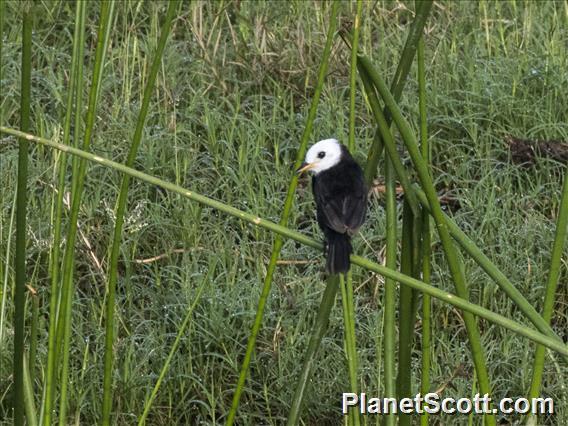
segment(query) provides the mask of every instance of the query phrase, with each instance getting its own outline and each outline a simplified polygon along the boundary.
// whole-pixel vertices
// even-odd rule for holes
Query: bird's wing
[[[352,235],[356,233],[365,220],[367,203],[367,197],[365,192],[361,192],[352,194],[345,198],[344,197],[342,213],[348,234]]]
[[[346,226],[342,212],[342,206],[338,204],[336,200],[331,199],[327,199],[320,204],[322,213],[327,225],[332,229],[337,232],[342,234],[348,231]]]
[[[338,233],[347,233],[352,236],[362,224],[365,218],[366,210],[366,191],[358,191],[340,198],[324,191],[318,191],[317,198],[317,203],[320,207],[328,226]]]

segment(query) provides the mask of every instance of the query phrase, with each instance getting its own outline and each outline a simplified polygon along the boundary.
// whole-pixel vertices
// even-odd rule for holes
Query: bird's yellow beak
[[[316,163],[304,163],[296,170],[297,174],[299,174],[300,175],[306,172],[316,166]]]

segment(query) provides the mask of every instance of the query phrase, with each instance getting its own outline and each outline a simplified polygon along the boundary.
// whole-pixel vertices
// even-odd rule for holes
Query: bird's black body
[[[367,205],[367,189],[361,169],[344,146],[340,144],[341,150],[341,159],[337,164],[313,176],[312,181],[313,192],[317,208],[317,221],[325,236],[326,250],[326,271],[331,274],[348,272],[350,265],[349,257],[352,252],[351,241],[351,236],[356,233],[365,220]]]

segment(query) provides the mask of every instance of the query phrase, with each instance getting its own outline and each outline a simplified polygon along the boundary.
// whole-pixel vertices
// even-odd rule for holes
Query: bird
[[[353,158],[347,148],[336,139],[331,138],[319,141],[310,147],[306,154],[305,161],[296,171],[300,175],[309,171],[312,175],[312,190],[316,205],[316,215],[318,224],[324,235],[324,249],[326,256],[326,273],[331,274],[346,273],[350,268],[350,256],[352,252],[351,237],[356,234],[366,219],[368,189],[361,168]]]

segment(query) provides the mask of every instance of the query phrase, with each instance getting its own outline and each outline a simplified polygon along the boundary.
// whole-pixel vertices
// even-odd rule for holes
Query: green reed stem
[[[412,209],[415,214],[419,213],[419,209],[417,200],[409,178],[409,174],[403,164],[397,149],[390,127],[382,111],[376,94],[364,63],[358,62],[360,74],[369,103],[378,128],[378,133],[374,143],[376,143],[377,138],[381,140],[381,144],[384,144],[386,150],[392,162],[394,168],[404,190],[406,198]],[[366,178],[372,180],[373,176],[369,174]],[[371,181],[367,180],[368,184]]]
[[[326,286],[318,311],[315,325],[305,355],[303,367],[299,378],[290,410],[288,414],[287,426],[294,426],[298,424],[302,401],[308,384],[311,371],[316,360],[316,352],[327,329],[331,310],[334,304],[339,285],[339,275],[335,274],[328,277]]]
[[[238,382],[236,387],[226,425],[231,426],[234,422],[242,392],[243,392],[251,360],[255,347],[256,341],[261,325],[267,299],[270,293],[273,277],[283,244],[283,239],[277,234],[274,239],[271,256],[258,304],[254,322],[250,334],[244,359],[240,370]],[[304,158],[316,115],[326,75],[333,39],[335,34],[337,13],[340,5],[338,1],[333,1],[327,37],[318,73],[318,77],[315,90],[307,117],[306,124],[297,153],[294,170],[300,166]],[[298,180],[297,174],[293,174],[284,203],[284,208],[279,223],[281,227],[286,227],[291,212]]]
[[[60,307],[59,299],[61,295],[59,285],[61,233],[61,227],[64,204],[63,199],[65,191],[65,178],[67,166],[67,156],[66,152],[61,152],[55,168],[58,172],[57,196],[54,204],[56,211],[52,216],[54,225],[53,242],[49,267],[49,274],[51,278],[48,343],[48,354],[44,390],[44,402],[42,406],[42,424],[51,425],[52,409],[57,381],[56,368],[58,347],[56,343],[57,331],[57,312]],[[73,52],[71,62],[71,68],[62,143],[69,146],[72,115],[72,111],[82,111],[82,105],[79,101],[83,98],[79,94],[82,90],[82,57],[85,28],[85,2],[77,2],[73,43]],[[73,108],[74,93],[77,92],[75,108]],[[80,112],[75,114],[80,117]],[[76,128],[80,127],[76,122]]]
[[[3,269],[3,280],[0,307],[0,346],[5,344],[4,326],[6,313],[6,302],[8,295],[12,291],[8,291],[8,284],[9,280],[8,275],[10,271],[9,264],[11,261],[11,255],[12,251],[11,249],[13,238],[12,239],[16,212],[17,191],[14,191],[13,199],[11,205],[11,211],[10,218],[7,230],[5,260],[2,264]]]
[[[35,376],[35,368],[37,356],[38,334],[39,310],[39,299],[38,295],[30,291],[28,292],[32,307],[32,315],[30,329],[30,338],[29,361],[28,360],[29,367],[29,371],[30,381],[33,387]]]
[[[428,139],[426,101],[426,93],[424,41],[422,37],[419,42],[417,53],[418,77],[419,99],[420,139],[420,147],[422,156],[429,165],[431,163]],[[431,300],[428,294],[422,293],[422,348],[421,379],[420,392],[424,395],[430,391],[431,346]],[[422,280],[426,283],[430,284],[431,278],[431,243],[430,222],[429,215],[424,211],[422,211]],[[421,426],[427,426],[429,421],[429,414],[425,412],[420,417]]]
[[[432,6],[433,0],[425,0],[417,4],[416,15],[409,32],[394,76],[391,85],[391,91],[397,103],[403,91],[412,63],[417,47],[418,42],[423,32],[424,27]],[[378,138],[374,138],[374,142],[370,148],[365,167],[365,176],[369,176],[371,182],[376,175],[378,163],[380,156],[381,144],[377,142]],[[392,121],[386,107],[383,113],[389,128]]]
[[[26,222],[27,197],[28,157],[28,140],[24,138],[19,138],[16,213],[15,270],[14,321],[14,343],[13,366],[14,391],[13,396],[14,418],[14,425],[20,425],[24,423],[24,378],[23,374],[24,362],[25,307],[26,275],[26,243],[27,239]],[[21,85],[20,102],[20,127],[23,132],[28,132],[30,125],[31,74],[32,21],[31,4],[25,2],[22,27]]]
[[[340,275],[340,284],[342,295],[344,322],[345,331],[346,353],[351,388],[351,392],[358,394],[358,384],[357,380],[358,372],[358,358],[356,344],[355,311],[352,270],[350,269],[344,276]],[[355,111],[356,98],[357,56],[362,6],[362,0],[357,0],[356,12],[354,20],[353,37],[351,51],[350,82],[349,136],[347,146],[350,152],[353,153],[355,149]],[[351,410],[349,413],[349,418],[352,424],[357,426],[361,423],[358,410]]]
[[[351,386],[350,391],[356,394],[358,393],[358,386],[357,375],[358,365],[355,332],[355,322],[353,302],[353,293],[352,280],[346,278],[343,274],[339,274],[339,286],[341,290],[344,325],[345,346],[349,377]],[[348,415],[350,424],[359,425],[360,421],[359,412],[356,410],[350,410]]]
[[[469,297],[464,274],[459,265],[458,255],[451,238],[445,218],[438,199],[437,194],[430,176],[428,166],[422,157],[415,137],[410,126],[402,114],[391,93],[379,74],[375,71],[367,58],[359,56],[359,61],[365,64],[367,70],[375,86],[379,92],[385,104],[388,108],[399,131],[417,172],[421,184],[425,191],[436,225],[445,254],[456,291],[459,297],[467,300]],[[470,312],[464,312],[463,316],[470,344],[471,353],[477,374],[481,394],[491,394],[491,388],[485,363],[485,358],[475,317]],[[489,425],[495,425],[495,416],[486,414],[485,419]]]
[[[426,22],[433,4],[433,0],[423,0],[416,3],[416,12],[415,19],[411,27],[404,46],[402,55],[396,70],[391,86],[393,97],[398,101],[401,95],[415,55],[418,48],[418,45],[423,33]]]
[[[355,145],[355,116],[356,112],[355,108],[356,100],[356,88],[357,66],[357,57],[359,37],[362,6],[362,0],[357,0],[356,13],[354,20],[353,35],[352,39],[350,73],[350,98],[349,121],[349,134],[347,146],[350,152],[353,152]]]
[[[3,126],[0,126],[0,132],[45,145],[92,162],[131,176],[151,184],[181,195],[186,198],[220,211],[245,221],[255,226],[259,226],[318,250],[323,250],[323,244],[301,233],[233,207],[161,179],[131,168],[103,157],[40,137]],[[459,297],[454,294],[446,292],[435,287],[369,260],[356,255],[350,255],[351,263],[390,279],[411,287],[458,308],[473,314],[512,331],[516,334],[523,336],[534,342],[542,344],[559,353],[568,356],[568,345],[526,326]]]
[[[396,337],[397,333],[396,320],[396,281],[392,278],[386,278],[385,282],[384,309],[384,322],[383,326],[384,334],[384,396],[390,398],[396,398]],[[385,184],[386,190],[385,195],[386,209],[386,267],[394,271],[397,266],[397,223],[396,190],[395,173],[391,158],[387,157],[385,160]],[[385,418],[385,426],[391,426],[396,424],[396,413],[389,412]]]
[[[399,399],[411,397],[412,389],[412,346],[414,334],[414,329],[415,317],[413,308],[414,290],[406,286],[400,288],[399,303],[399,339],[397,387],[397,395]],[[410,209],[406,199],[403,205],[401,256],[401,265],[400,269],[402,273],[409,276],[413,276],[413,231],[414,215]],[[411,421],[411,416],[407,414],[399,413],[399,425],[410,425]]]
[[[102,425],[110,425],[110,420],[112,405],[112,385],[114,329],[114,313],[116,294],[116,287],[118,279],[118,263],[120,251],[124,218],[128,196],[128,191],[130,176],[125,174],[122,178],[120,190],[116,205],[116,220],[114,228],[110,260],[109,280],[108,284],[106,306],[105,341],[103,393],[102,418]],[[164,50],[175,14],[179,4],[179,0],[169,2],[165,21],[164,21],[145,89],[132,143],[125,164],[130,167],[134,164],[141,141],[146,117],[154,89],[157,74],[161,64]]]
[[[60,413],[59,422],[62,426],[66,424],[67,399],[71,328],[72,306],[72,297],[74,289],[73,273],[74,265],[74,247],[77,233],[78,221],[82,192],[84,184],[86,168],[86,162],[82,159],[79,163],[77,173],[74,177],[75,184],[73,188],[71,212],[69,222],[69,228],[63,263],[62,301],[59,321],[63,330],[61,384]],[[92,83],[89,95],[89,104],[82,150],[87,152],[90,147],[95,121],[97,104],[105,55],[107,49],[115,2],[101,2],[101,19],[98,32]]]
[[[551,254],[551,260],[547,283],[543,309],[543,318],[548,324],[551,321],[553,312],[556,291],[559,277],[563,251],[568,227],[568,172],[566,172],[564,179],[561,201],[559,206],[555,237]],[[533,371],[531,384],[529,392],[529,398],[535,398],[539,396],[544,367],[545,347],[538,345],[535,351],[535,356],[533,364]]]

